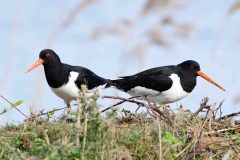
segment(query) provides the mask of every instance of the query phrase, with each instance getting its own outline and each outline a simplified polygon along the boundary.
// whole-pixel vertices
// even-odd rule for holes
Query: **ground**
[[[83,96],[79,101],[80,104],[77,110],[73,112],[70,119],[63,116],[59,117],[55,117],[53,112],[48,112],[48,114],[40,115],[32,114],[31,117],[21,124],[15,125],[8,125],[0,129],[0,159],[9,159],[40,160],[38,159],[51,160],[66,159],[66,160],[89,159],[96,160],[101,159],[106,160],[157,159],[169,160],[174,159],[228,159],[232,160],[240,158],[240,123],[232,117],[224,117],[220,118],[220,114],[221,103],[218,107],[209,105],[206,98],[200,105],[200,109],[193,114],[182,106],[179,107],[178,111],[174,112],[167,106],[157,109],[161,112],[156,112],[151,109],[142,113],[132,113],[129,111],[112,108],[105,114],[100,114],[99,107],[96,102],[97,97],[87,98]]]

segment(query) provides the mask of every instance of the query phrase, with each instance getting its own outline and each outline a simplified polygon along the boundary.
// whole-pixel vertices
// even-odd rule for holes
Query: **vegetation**
[[[207,99],[203,100],[198,111],[194,114],[180,106],[177,112],[173,112],[169,107],[161,107],[159,115],[148,109],[146,113],[131,113],[130,111],[113,108],[104,115],[99,113],[99,107],[96,102],[98,96],[94,95],[88,99],[82,91],[79,101],[79,105],[78,110],[72,113],[71,118],[61,117],[57,119],[53,119],[54,112],[48,112],[48,114],[32,114],[23,124],[17,125],[8,125],[2,128],[0,132],[0,159],[22,159],[37,160],[42,159],[47,160],[64,159],[68,160],[87,159],[104,159],[120,160],[141,159],[163,159],[167,160],[176,159],[239,159],[240,147],[240,126],[238,122],[231,120],[227,117],[219,118],[220,110],[222,104],[215,108],[207,103]],[[199,115],[200,111],[203,114]]]

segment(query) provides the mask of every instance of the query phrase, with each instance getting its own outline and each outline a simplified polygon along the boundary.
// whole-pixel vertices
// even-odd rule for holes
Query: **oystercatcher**
[[[149,69],[131,76],[120,77],[120,79],[114,80],[112,81],[115,87],[129,94],[134,97],[138,97],[138,99],[145,100],[163,105],[166,104],[178,101],[188,95],[193,90],[196,85],[196,80],[197,76],[201,76],[203,78],[221,89],[224,91],[226,90],[218,84],[200,70],[200,66],[198,62],[192,60],[188,60],[176,65],[165,66]]]
[[[44,67],[45,75],[47,82],[51,89],[56,95],[64,100],[67,105],[68,110],[68,114],[69,113],[71,109],[70,102],[73,100],[77,100],[77,96],[78,98],[81,87],[83,84],[87,86],[89,92],[91,92],[99,88],[105,88],[110,86],[111,82],[111,81],[103,78],[97,75],[88,69],[83,67],[77,66],[73,66],[66,64],[62,63],[59,57],[53,50],[49,49],[45,49],[40,52],[39,57],[39,58],[36,63],[35,63],[26,71],[28,72],[41,65],[45,66]]]

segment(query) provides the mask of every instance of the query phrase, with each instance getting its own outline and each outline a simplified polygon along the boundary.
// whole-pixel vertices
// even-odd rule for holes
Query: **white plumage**
[[[73,100],[77,100],[77,97],[79,97],[79,94],[80,90],[75,83],[78,77],[79,73],[77,72],[71,71],[68,79],[68,83],[58,88],[52,88],[51,86],[51,89],[56,95],[64,100],[66,104],[70,103]],[[105,88],[106,84],[102,85],[101,85],[90,90],[87,90],[86,92],[87,96],[90,96],[94,94],[92,93],[98,92],[102,89]]]
[[[155,103],[166,104],[174,102],[175,102],[187,96],[189,94],[185,91],[184,91],[181,85],[179,76],[176,74],[171,74],[169,77],[172,79],[173,83],[170,89],[166,90],[168,91],[161,92],[151,89],[139,86],[133,88],[127,93],[131,95],[132,96],[146,96],[146,98],[142,97],[137,98],[145,101],[147,97],[147,100]]]
[[[71,71],[69,76],[68,83],[67,83],[62,86],[58,88],[51,88],[54,93],[59,97],[63,99],[64,99],[64,100],[67,104],[71,102],[69,101],[76,100],[79,95],[79,91],[80,91],[75,82],[76,81],[79,74],[78,72]]]

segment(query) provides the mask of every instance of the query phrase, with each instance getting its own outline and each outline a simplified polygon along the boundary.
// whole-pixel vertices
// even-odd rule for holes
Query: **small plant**
[[[171,132],[167,131],[162,138],[162,141],[171,144],[169,145],[173,144],[178,145],[182,145],[183,143],[183,142],[174,136]]]
[[[9,111],[14,108],[20,112],[21,114],[27,118],[27,116],[17,108],[19,106],[23,104],[24,103],[26,102],[24,100],[20,100],[14,103],[12,103],[7,99],[3,96],[1,94],[0,97],[6,101],[6,102],[10,104],[10,106],[7,110],[7,106],[6,108],[5,106],[0,114],[1,115]]]

